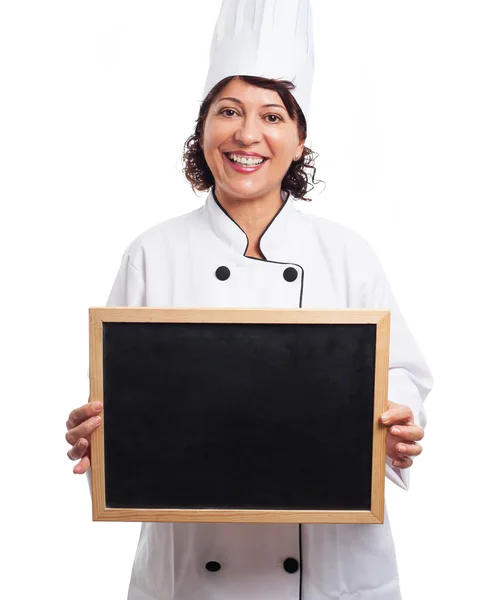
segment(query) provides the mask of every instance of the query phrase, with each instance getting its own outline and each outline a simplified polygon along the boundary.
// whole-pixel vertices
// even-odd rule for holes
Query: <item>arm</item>
[[[106,305],[107,307],[124,306],[145,306],[145,284],[142,274],[132,262],[130,255],[127,248],[122,257],[120,266],[108,298]],[[86,473],[90,494],[92,493],[91,476],[91,467],[89,467]],[[139,246],[139,252],[143,251]],[[89,370],[86,375],[89,376]]]
[[[379,260],[371,246],[364,241],[365,245],[362,260],[361,307],[366,308],[374,308],[387,309],[391,310],[389,376],[388,385],[388,399],[393,402],[407,406],[411,409],[414,417],[414,423],[424,428],[426,424],[426,415],[423,403],[433,386],[433,378],[429,368],[418,347],[404,319]],[[386,456],[386,476],[397,485],[407,490],[409,486],[410,474],[410,468],[398,468],[394,466],[391,458]]]

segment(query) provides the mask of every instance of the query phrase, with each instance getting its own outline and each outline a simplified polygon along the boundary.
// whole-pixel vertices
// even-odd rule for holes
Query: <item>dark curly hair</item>
[[[230,76],[217,83],[208,94],[201,105],[196,123],[194,134],[190,136],[184,144],[183,159],[183,172],[194,191],[205,191],[214,185],[215,181],[206,161],[200,141],[207,114],[212,101],[232,79],[239,79],[249,84],[278,92],[291,119],[297,123],[300,142],[305,141],[307,134],[307,127],[305,117],[290,90],[296,88],[291,81],[239,75],[240,76]],[[314,162],[318,155],[305,146],[301,158],[292,162],[282,181],[281,186],[284,190],[289,191],[295,198],[310,201],[305,195],[313,188],[316,182]],[[306,169],[311,170],[310,181]]]

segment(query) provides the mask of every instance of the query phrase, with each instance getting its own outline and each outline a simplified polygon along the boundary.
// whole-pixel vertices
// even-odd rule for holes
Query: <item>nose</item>
[[[237,129],[234,136],[236,140],[246,145],[250,145],[261,140],[262,132],[257,119],[249,115],[240,121],[240,125]]]

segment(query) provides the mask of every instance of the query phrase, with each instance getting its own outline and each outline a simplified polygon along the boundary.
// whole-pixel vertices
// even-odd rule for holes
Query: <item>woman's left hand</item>
[[[424,429],[420,426],[414,424],[414,418],[411,409],[407,406],[395,403],[389,401],[388,411],[381,416],[381,423],[388,427],[386,442],[386,453],[393,461],[393,465],[401,469],[410,467],[413,463],[412,457],[419,455],[422,451],[422,446],[416,443],[424,437]]]

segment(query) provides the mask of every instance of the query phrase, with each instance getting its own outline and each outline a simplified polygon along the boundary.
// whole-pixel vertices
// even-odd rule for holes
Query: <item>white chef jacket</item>
[[[372,248],[361,235],[336,222],[301,212],[294,197],[282,191],[282,206],[261,237],[259,246],[266,260],[243,256],[249,243],[246,234],[219,204],[212,187],[203,205],[196,210],[160,223],[139,235],[126,249],[106,306],[292,308],[379,308],[391,310],[389,377],[389,399],[412,408],[416,424],[426,425],[423,402],[433,385],[432,375],[402,316],[380,263]],[[392,535],[385,504],[385,523],[374,524],[142,523],[127,600],[386,600],[401,600],[397,564]],[[396,469],[386,457],[386,476],[402,488],[409,489],[409,469]]]

